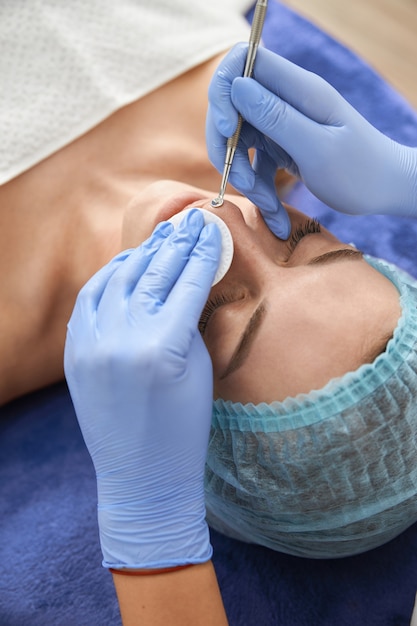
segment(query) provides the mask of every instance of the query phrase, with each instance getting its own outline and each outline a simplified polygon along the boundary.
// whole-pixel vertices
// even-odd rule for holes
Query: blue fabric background
[[[0,433],[0,626],[120,626],[119,612],[110,574],[102,568],[95,509],[95,481],[92,464],[83,443],[65,385],[60,384],[10,404],[1,410]],[[300,559],[228,539],[213,532],[214,561],[231,626],[400,626],[409,624],[417,582],[417,525],[392,542],[367,554],[341,560],[323,561]],[[264,41],[267,46],[299,64],[322,75],[376,126],[397,140],[410,145],[417,145],[417,116],[404,100],[355,55],[312,25],[279,4],[271,0],[264,31]],[[416,250],[417,221],[379,217],[350,217],[333,213],[299,185],[291,194],[293,204],[318,219],[345,241],[353,241],[365,252],[388,259],[417,276]]]

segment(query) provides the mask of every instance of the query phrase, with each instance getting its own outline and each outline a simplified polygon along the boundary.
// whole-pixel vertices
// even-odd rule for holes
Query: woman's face
[[[248,200],[239,196],[228,196],[222,207],[215,209],[210,205],[212,194],[178,183],[165,181],[150,186],[128,206],[124,225],[123,247],[136,246],[148,237],[157,223],[190,206],[202,207],[218,214],[230,229],[234,242],[234,256],[231,268],[226,275],[212,290],[200,323],[200,329],[212,359],[214,371],[214,396],[241,402],[270,402],[321,388],[331,379],[356,369],[364,362],[370,362],[383,350],[397,323],[400,313],[398,292],[391,282],[368,264],[354,247],[342,243],[328,231],[297,210],[287,207],[292,225],[291,237],[286,241],[278,240],[267,227],[258,209]]]

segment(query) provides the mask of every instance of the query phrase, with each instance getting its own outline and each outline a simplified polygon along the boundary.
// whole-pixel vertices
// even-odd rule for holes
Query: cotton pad
[[[229,269],[232,262],[234,249],[232,236],[230,231],[223,220],[217,215],[207,210],[196,207],[203,215],[205,224],[214,223],[218,226],[221,234],[222,245],[220,261],[216,274],[214,278],[213,285],[217,284],[225,275]],[[182,220],[187,212],[188,212],[192,209],[187,209],[176,214],[167,221],[171,222],[176,227]]]

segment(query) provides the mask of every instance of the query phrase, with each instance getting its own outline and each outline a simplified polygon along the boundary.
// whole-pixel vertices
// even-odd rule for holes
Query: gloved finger
[[[130,254],[108,277],[107,282],[103,281],[103,287],[100,294],[98,290],[95,295],[95,307],[97,311],[96,323],[100,325],[100,316],[103,311],[105,315],[108,311],[113,311],[115,317],[119,306],[125,301],[136,286],[137,282],[147,269],[153,258],[160,248],[163,243],[173,231],[173,227],[171,223],[167,222],[162,222],[156,226],[150,237]]]
[[[291,160],[288,154],[277,146],[273,146],[270,141],[255,128],[244,122],[241,131],[236,154],[232,164],[233,186],[243,193],[253,188],[255,180],[249,156],[249,149],[264,150],[273,151],[275,159],[275,165],[277,169],[287,167],[291,164]],[[208,156],[211,162],[219,172],[223,171],[226,152],[226,138],[219,132],[211,122],[212,108],[209,106],[207,114],[206,127],[206,135]]]
[[[230,184],[241,193],[246,195],[246,193],[254,190],[256,182],[255,175],[249,157],[249,149],[255,147],[262,147],[262,139],[259,132],[243,123],[238,145],[233,162],[229,178]],[[226,139],[215,128],[211,127],[211,131],[209,136],[207,136],[207,149],[210,160],[219,172],[222,174],[226,152]],[[210,107],[207,115],[208,127],[211,114]],[[274,211],[275,205],[271,203],[270,210]]]
[[[247,197],[259,207],[263,213],[267,223],[276,236],[286,240],[290,231],[289,219],[285,210],[277,197],[275,185],[270,181],[274,179],[276,169],[287,167],[291,162],[290,157],[277,146],[272,146],[269,140],[257,130],[248,124],[244,122],[241,132],[237,149],[234,158],[228,182],[241,193]],[[214,129],[208,137],[207,148],[209,157],[214,166],[222,173],[226,150],[226,142],[222,135]],[[251,164],[249,156],[249,149],[254,148],[260,151],[266,150],[273,151],[275,161],[270,159],[268,172],[263,172],[262,168],[254,169]],[[211,115],[208,111],[208,120]],[[271,173],[272,168],[274,172],[272,177]]]
[[[278,196],[275,182],[277,170],[276,162],[280,160],[275,155],[272,157],[269,151],[257,150],[254,157],[253,166],[257,183],[256,191],[261,193],[271,199],[275,199],[276,207],[273,211],[269,210],[269,205],[263,202],[261,195],[256,202],[268,226],[273,233],[280,238],[285,240],[289,237],[291,230],[291,223],[286,210],[282,204]],[[288,162],[286,158],[281,160]]]
[[[208,91],[208,98],[211,110],[210,125],[217,129],[223,137],[230,137],[236,130],[238,119],[238,114],[231,101],[231,88],[234,78],[243,75],[246,60],[247,50],[247,44],[237,44],[225,57],[221,62],[215,72],[210,83]]]
[[[276,213],[266,212],[260,208],[261,212],[266,224],[273,234],[280,239],[287,240],[291,232],[291,223],[287,213],[285,209],[279,199],[277,197],[277,203],[278,209]]]
[[[249,191],[253,188],[256,179],[254,175],[261,175],[265,180],[268,178],[274,182],[277,169],[286,169],[297,175],[298,173],[295,163],[288,153],[284,150],[275,142],[245,121],[242,126],[242,131],[239,139],[238,150],[244,155],[246,160],[253,171],[252,177],[245,176],[245,180],[240,181],[236,181],[240,186],[244,192]],[[249,152],[251,148],[256,150],[251,166],[249,158]],[[237,175],[243,167],[242,165],[236,172]]]
[[[305,154],[305,144],[320,146],[329,135],[330,129],[313,121],[252,79],[235,79],[232,93],[232,97],[238,104],[242,116],[262,133],[274,141],[296,162]]]
[[[288,169],[293,166],[293,161],[285,150],[263,133],[253,126],[248,122],[243,122],[242,131],[240,137],[240,143],[243,144],[248,152],[250,148],[254,148],[256,152],[270,156],[275,167],[275,169]]]
[[[283,240],[288,239],[291,231],[291,224],[288,215],[279,198],[278,198],[274,182],[269,180],[265,180],[262,176],[256,174],[255,179],[256,181],[253,189],[245,193],[246,197],[254,203],[260,211],[266,223],[275,236]]]
[[[291,230],[291,224],[288,215],[277,194],[274,181],[264,178],[264,174],[258,174],[253,172],[254,176],[254,181],[249,189],[245,184],[245,192],[242,187],[238,187],[239,183],[233,184],[236,180],[236,175],[230,175],[229,182],[259,208],[270,230],[279,238],[285,240],[288,238]]]
[[[259,136],[259,132],[254,130],[253,135],[248,141],[244,141],[245,129],[245,125],[243,125],[238,146],[235,155],[232,165],[231,176],[229,179],[230,183],[241,193],[245,193],[245,189],[252,189],[255,183],[255,179],[248,153],[248,149],[254,146],[252,142],[256,140],[255,131]],[[223,172],[226,153],[226,146],[227,140],[215,127],[211,122],[212,110],[210,106],[207,113],[206,134],[207,150],[210,161],[219,172]]]
[[[90,278],[86,284],[82,287],[77,296],[74,308],[70,319],[67,326],[70,333],[72,326],[77,325],[80,320],[85,319],[89,319],[96,309],[109,280],[121,265],[132,253],[134,249],[130,249],[121,252],[117,255]],[[81,328],[86,325],[81,324]]]
[[[288,238],[291,228],[290,221],[286,211],[278,197],[275,185],[275,178],[277,169],[284,168],[290,165],[292,161],[289,156],[280,147],[275,145],[265,136],[245,122],[242,127],[239,143],[232,166],[229,180],[232,185],[258,206],[268,226],[275,235],[284,240]],[[255,148],[256,151],[252,166],[249,160],[249,148]]]
[[[123,264],[129,262],[129,258],[138,259],[142,270],[149,262],[150,256],[156,252],[164,238],[172,231],[172,224],[163,223],[158,225],[149,239],[137,249],[130,249],[122,252],[117,255],[94,275],[89,280],[79,292],[72,314],[67,326],[67,333],[64,360],[64,367],[69,367],[69,352],[73,350],[73,337],[76,333],[78,347],[86,346],[97,330],[99,319],[97,313],[99,305],[103,303],[103,298],[109,283]],[[119,300],[113,300],[109,304],[112,310],[116,313]]]
[[[164,304],[172,288],[184,269],[197,242],[204,224],[203,214],[197,209],[187,212],[184,218],[156,253],[147,270],[135,287],[133,296],[129,305],[134,311],[142,308],[149,313],[154,313]]]
[[[330,124],[337,123],[341,113],[348,104],[335,88],[321,77],[264,48],[258,48],[253,78],[267,89],[277,95],[304,115],[321,124]]]
[[[210,104],[208,107],[206,118],[206,144],[209,160],[220,173],[223,168],[226,152],[226,147],[227,137],[218,131],[212,118],[214,112]]]
[[[191,253],[188,262],[169,295],[166,303],[175,315],[176,321],[180,321],[190,329],[196,330],[204,306],[208,298],[212,283],[218,267],[221,251],[221,236],[220,231],[216,224],[210,223],[203,228],[194,248]]]
[[[67,325],[67,329],[63,361],[65,376],[68,381],[77,380],[81,370],[79,364],[83,359],[84,355],[89,351],[96,334],[96,309],[108,281],[121,265],[130,255],[134,251],[131,249],[121,252],[95,274],[79,292],[71,317]]]
[[[270,181],[275,187],[275,182],[277,171],[278,170],[284,169],[289,172],[294,176],[300,176],[296,165],[289,155],[275,143],[268,139],[266,139],[266,143],[271,145],[265,150],[258,149],[255,153],[252,165],[253,169],[256,174],[262,175],[264,179]]]

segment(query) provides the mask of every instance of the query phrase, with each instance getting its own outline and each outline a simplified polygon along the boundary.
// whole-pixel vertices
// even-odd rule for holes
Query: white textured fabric
[[[244,16],[255,0],[68,0],[1,0],[0,8],[0,185],[16,176],[86,132],[121,107],[138,99],[151,91],[240,41],[248,38],[249,28]]]

